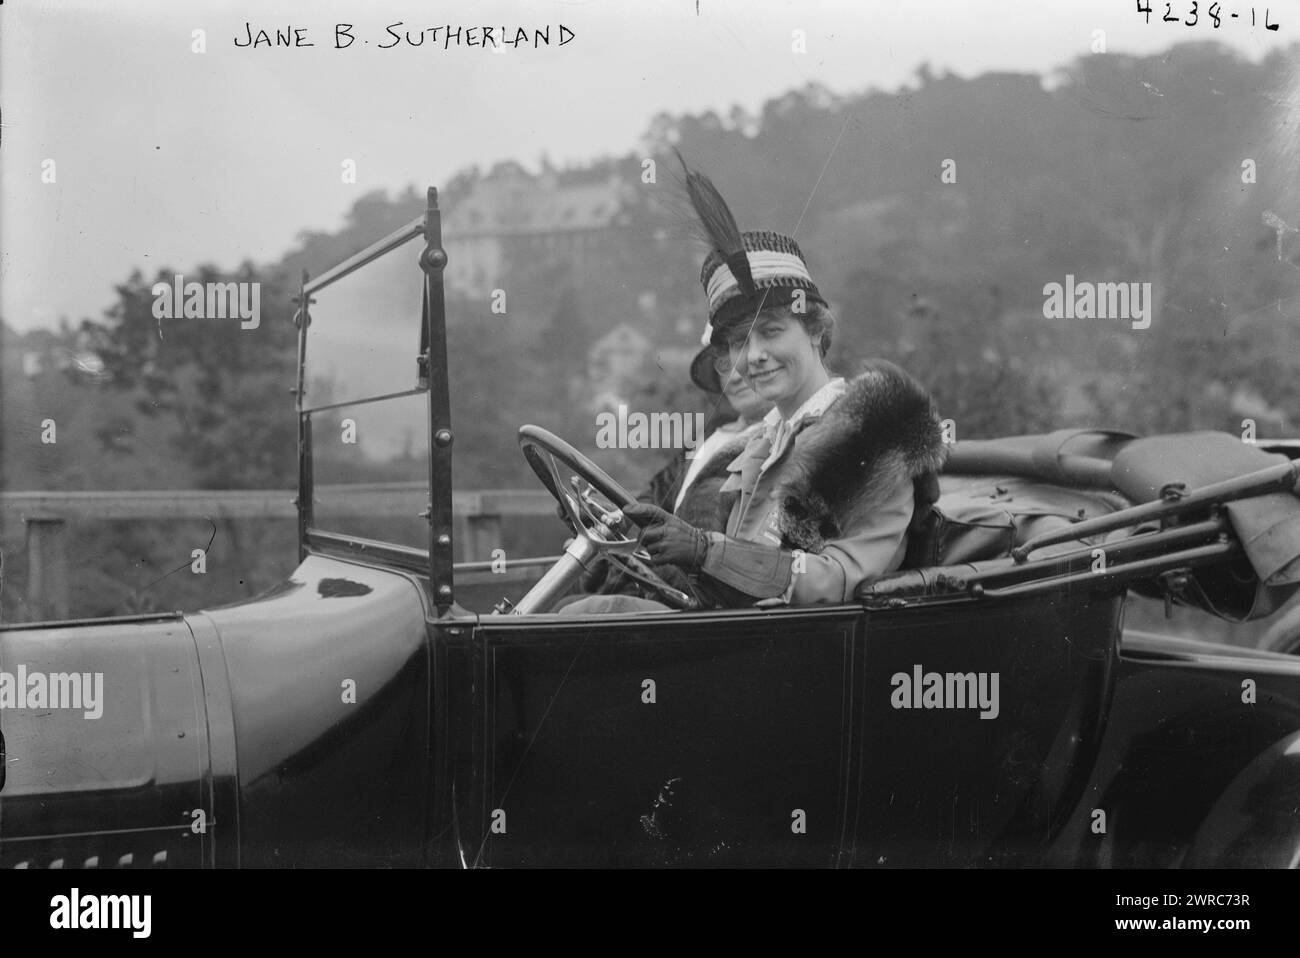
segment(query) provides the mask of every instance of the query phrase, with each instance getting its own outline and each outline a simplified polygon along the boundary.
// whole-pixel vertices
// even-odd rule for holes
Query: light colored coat
[[[914,510],[914,488],[911,478],[901,477],[870,517],[825,543],[820,551],[804,553],[784,599],[795,606],[823,602],[836,603],[852,600],[854,589],[866,578],[895,570],[901,565],[907,548],[907,530]],[[795,420],[791,429],[777,434],[777,454],[765,470],[762,466],[773,452],[771,431],[757,433],[727,468],[730,474],[719,490],[719,494],[735,493],[740,496],[733,505],[725,532],[728,536],[780,546],[783,540],[779,529],[780,487],[792,479],[793,464],[807,439],[809,429],[821,420],[824,410]]]

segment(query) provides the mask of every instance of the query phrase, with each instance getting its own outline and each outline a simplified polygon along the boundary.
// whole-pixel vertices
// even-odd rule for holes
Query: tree
[[[287,484],[296,473],[296,428],[288,397],[294,379],[297,330],[292,322],[292,286],[283,272],[259,272],[248,262],[232,275],[223,275],[210,265],[183,275],[185,281],[203,284],[234,282],[257,288],[261,314],[256,328],[243,328],[240,319],[192,318],[165,319],[156,317],[154,287],[172,291],[175,270],[164,269],[149,283],[138,270],[117,288],[118,300],[102,321],[84,320],[80,331],[103,362],[112,385],[133,395],[137,412],[169,434],[176,455],[193,470],[202,488],[274,487]]]

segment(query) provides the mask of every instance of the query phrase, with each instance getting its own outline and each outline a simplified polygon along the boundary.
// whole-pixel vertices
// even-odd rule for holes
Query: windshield
[[[307,357],[307,391],[304,400],[307,408],[371,398],[416,388],[419,327],[424,290],[424,275],[417,263],[423,248],[414,234],[388,253],[312,294]],[[400,435],[403,426],[395,424],[385,433],[388,440]]]
[[[411,231],[391,241],[390,249],[351,273],[331,282],[329,272],[321,280],[329,284],[312,292],[305,352],[303,415],[310,424],[313,474],[313,526],[322,531],[428,549],[428,524],[421,516],[428,504],[429,448],[427,384],[421,381],[418,362],[426,279],[417,262],[424,245],[414,241],[420,233]]]

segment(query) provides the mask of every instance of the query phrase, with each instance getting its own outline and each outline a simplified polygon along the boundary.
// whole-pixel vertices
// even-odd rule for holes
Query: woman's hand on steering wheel
[[[521,451],[539,479],[559,503],[561,516],[573,533],[587,539],[602,556],[624,554],[638,556],[648,568],[653,559],[640,545],[638,528],[622,511],[630,507],[635,512],[641,505],[628,491],[572,446],[540,427],[525,425],[518,430]],[[654,587],[666,602],[676,608],[692,608],[698,605],[695,599],[665,582],[650,571],[641,581]]]
[[[708,539],[703,531],[657,506],[637,502],[624,508],[624,516],[642,528],[641,543],[654,563],[677,565],[688,573],[697,571],[703,565],[708,549]]]

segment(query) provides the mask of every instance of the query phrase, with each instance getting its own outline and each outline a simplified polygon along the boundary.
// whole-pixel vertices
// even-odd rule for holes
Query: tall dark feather
[[[688,196],[712,244],[722,255],[746,296],[753,296],[756,291],[743,241],[742,234],[734,217],[718,190],[704,174],[690,170],[680,152],[674,149],[685,173]]]

